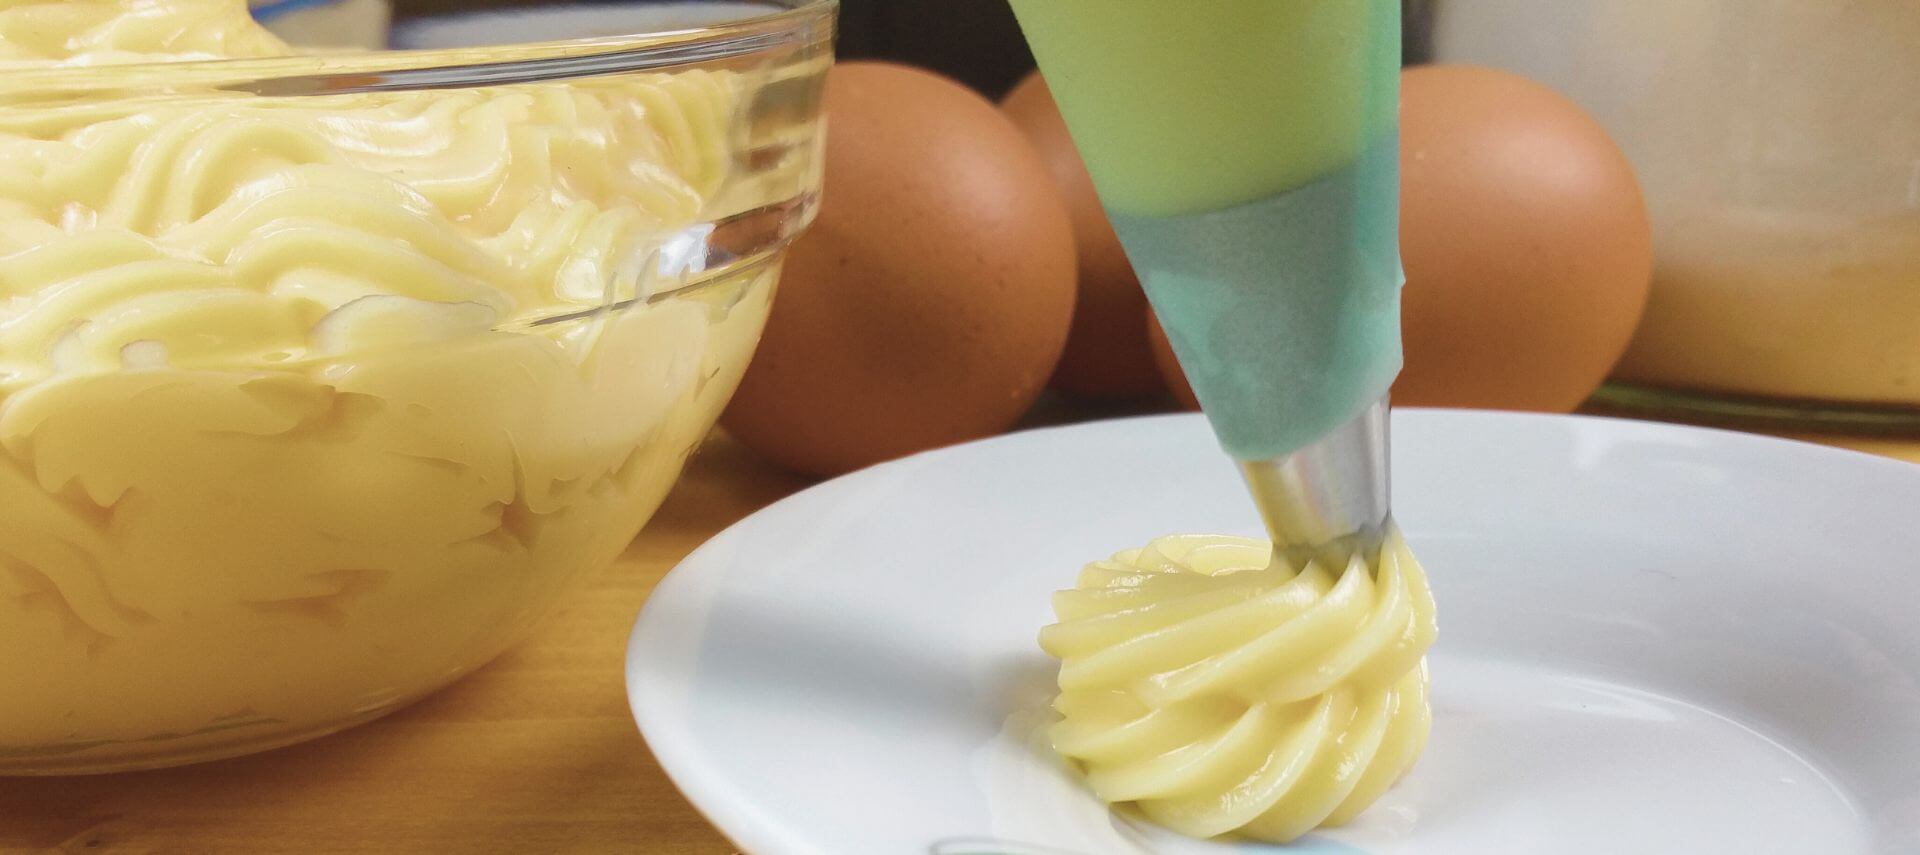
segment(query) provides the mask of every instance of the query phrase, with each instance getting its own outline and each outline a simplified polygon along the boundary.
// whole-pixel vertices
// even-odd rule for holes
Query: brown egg
[[[1075,397],[1102,400],[1119,400],[1157,395],[1162,385],[1139,320],[1147,305],[1146,297],[1099,200],[1093,184],[1043,78],[1036,72],[1024,79],[1003,99],[1001,107],[1040,152],[1053,182],[1065,199],[1072,221],[1078,256],[1078,298],[1068,343],[1052,379],[1052,387]]]
[[[912,68],[880,63],[842,63],[828,73],[825,103],[829,126],[822,202],[816,221],[792,248],[761,346],[723,420],[734,437],[784,466],[814,474],[837,474],[918,451],[991,435],[1010,427],[1044,388],[1065,343],[1073,312],[1075,267],[1072,225],[1038,154],[995,105],[951,80]]]
[[[1155,314],[1150,310],[1145,312],[1146,330],[1151,353],[1157,372],[1165,388],[1182,407],[1188,410],[1199,411],[1201,407],[1180,365],[1169,341]]]
[[[1650,224],[1640,188],[1627,158],[1599,124],[1571,101],[1542,85],[1502,71],[1466,66],[1428,66],[1404,72],[1402,104],[1402,247],[1408,279],[1404,297],[1405,370],[1394,387],[1395,404],[1560,411],[1572,411],[1601,384],[1628,344],[1647,301],[1652,265]]]

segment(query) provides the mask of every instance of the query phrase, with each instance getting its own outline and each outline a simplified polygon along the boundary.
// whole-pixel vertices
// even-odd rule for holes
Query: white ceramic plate
[[[1432,655],[1436,720],[1429,752],[1413,774],[1353,827],[1315,835],[1288,851],[1335,853],[1809,853],[1920,853],[1920,467],[1797,443],[1706,430],[1588,418],[1411,411],[1395,414],[1396,515],[1427,564],[1441,609],[1442,636]],[[1259,532],[1236,475],[1197,416],[1138,419],[1032,432],[915,457],[836,480],[794,496],[728,529],[690,557],[654,592],[633,634],[627,673],[634,714],[659,761],[697,807],[748,853],[986,855],[1265,852],[1253,844],[1187,841],[1107,812],[1032,738],[1049,700],[1054,666],[1034,645],[1053,589],[1070,584],[1081,563],[1174,531]]]

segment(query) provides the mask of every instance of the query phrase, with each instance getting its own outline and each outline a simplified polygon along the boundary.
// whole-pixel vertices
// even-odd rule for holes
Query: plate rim
[[[641,686],[649,682],[643,652],[647,627],[659,621],[656,603],[678,596],[692,578],[684,569],[702,563],[762,517],[785,507],[813,502],[818,497],[903,468],[937,464],[942,459],[978,453],[983,448],[1046,441],[1055,436],[1101,430],[1121,431],[1146,429],[1153,424],[1190,426],[1205,419],[1199,412],[1145,414],[1029,428],[913,454],[819,481],[750,513],[715,533],[674,565],[648,594],[630,629],[623,666],[629,708],[643,741],[665,776],[704,819],[744,853],[814,855],[842,855],[818,848],[760,805],[729,796],[729,778],[710,769],[689,740],[655,740],[664,712],[647,700]],[[1570,422],[1657,435],[1703,436],[1721,442],[1779,453],[1825,457],[1832,464],[1900,472],[1903,477],[1920,478],[1920,465],[1873,453],[1793,438],[1720,427],[1668,423],[1622,416],[1394,406],[1392,410],[1394,433],[1403,435],[1426,421],[1486,421],[1545,424]]]

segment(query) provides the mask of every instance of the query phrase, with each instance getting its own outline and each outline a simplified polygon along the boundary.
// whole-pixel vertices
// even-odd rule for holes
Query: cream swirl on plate
[[[1154,822],[1200,838],[1232,833],[1263,840],[1288,842],[1319,826],[1343,824],[1368,807],[1409,769],[1424,747],[1430,723],[1424,655],[1436,635],[1434,603],[1422,569],[1395,528],[1372,567],[1358,557],[1342,568],[1277,564],[1265,540],[1177,535],[1085,567],[1076,588],[1055,595],[1058,623],[1042,630],[1042,647],[1062,661],[1052,741],[1058,752],[1080,764],[1092,789],[1110,803],[1131,803]]]

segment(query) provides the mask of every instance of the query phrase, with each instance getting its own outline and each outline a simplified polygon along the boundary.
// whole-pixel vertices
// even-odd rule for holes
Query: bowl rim
[[[631,34],[498,45],[312,54],[284,57],[213,59],[104,65],[8,68],[2,86],[7,93],[36,92],[41,96],[89,91],[127,92],[132,98],[175,87],[209,88],[267,96],[315,95],[462,88],[544,82],[599,75],[723,65],[740,60],[831,46],[840,0],[744,0],[745,5],[765,6],[768,11],[706,25]]]

